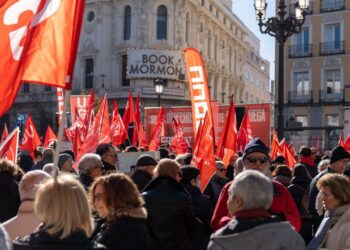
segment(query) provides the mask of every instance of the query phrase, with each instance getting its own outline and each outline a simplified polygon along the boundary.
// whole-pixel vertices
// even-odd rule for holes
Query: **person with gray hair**
[[[273,199],[273,183],[263,174],[254,170],[246,170],[236,176],[234,181],[229,188],[228,195],[229,195],[227,205],[231,215],[233,215],[233,219],[224,227],[211,235],[211,240],[208,246],[208,250],[241,249],[262,249],[275,250],[280,249],[299,250],[306,249],[304,241],[301,237],[292,227],[289,222],[284,222],[269,213],[268,210],[272,203]]]
[[[84,155],[83,155],[79,161],[78,163],[79,179],[80,181],[83,185],[86,191],[88,189],[96,178],[102,175],[104,166],[102,162],[101,157],[97,154],[92,153],[88,153]]]
[[[36,192],[40,184],[51,178],[49,174],[41,170],[34,170],[25,174],[19,184],[19,190],[21,202],[17,215],[3,223],[3,224],[9,235],[13,240],[17,237],[21,237],[31,233],[39,226],[40,222],[35,213],[34,212],[34,200]]]
[[[48,163],[43,167],[43,171],[47,173],[53,177],[56,176],[58,176],[60,173],[59,169],[56,166],[55,168],[53,163]]]

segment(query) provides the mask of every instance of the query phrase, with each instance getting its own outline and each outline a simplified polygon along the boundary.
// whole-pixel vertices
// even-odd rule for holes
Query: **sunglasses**
[[[268,162],[269,162],[269,158],[265,157],[247,157],[246,160],[250,163],[254,164],[258,162],[259,160],[259,163],[264,164]]]

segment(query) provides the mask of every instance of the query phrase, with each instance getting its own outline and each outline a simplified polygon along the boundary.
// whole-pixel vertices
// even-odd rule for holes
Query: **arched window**
[[[130,40],[131,32],[131,8],[130,6],[126,6],[125,8],[124,15],[124,40]]]
[[[190,17],[188,12],[186,15],[186,43],[189,43],[190,29]]]
[[[157,40],[167,39],[167,9],[164,5],[160,5],[157,10],[157,35]]]

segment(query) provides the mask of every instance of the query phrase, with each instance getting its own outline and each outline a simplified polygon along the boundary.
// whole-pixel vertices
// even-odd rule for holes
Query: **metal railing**
[[[288,94],[288,102],[291,103],[295,103],[293,104],[300,103],[312,103],[313,101],[313,94],[312,90],[308,91],[289,91]]]
[[[323,89],[319,91],[319,102],[322,103],[328,103],[335,102],[333,103],[345,102],[345,90],[343,89],[335,89],[329,88],[327,89]]]
[[[302,44],[300,45],[290,45],[289,48],[289,58],[306,57],[312,57],[312,44]]]
[[[343,10],[345,9],[345,1],[343,0],[321,0],[320,11],[321,12],[327,12]]]
[[[345,42],[343,41],[334,41],[332,42],[328,42],[320,43],[320,54],[321,56],[324,55],[341,54],[344,54],[345,52]]]

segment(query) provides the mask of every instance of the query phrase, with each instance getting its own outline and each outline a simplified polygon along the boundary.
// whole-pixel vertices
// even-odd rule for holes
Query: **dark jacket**
[[[42,170],[45,165],[49,163],[52,163],[53,161],[53,157],[43,157],[42,159],[35,164],[33,165],[31,170]]]
[[[315,163],[315,160],[310,156],[308,157],[303,157],[305,158],[301,160],[300,163],[304,165],[308,171],[312,179],[313,178],[318,174],[318,169]]]
[[[14,250],[30,250],[28,249],[35,250],[88,250],[103,249],[107,249],[103,246],[95,243],[91,243],[83,231],[78,231],[63,239],[59,239],[59,237],[50,235],[44,231],[40,230],[36,232],[24,237],[17,238],[14,242]]]
[[[131,176],[131,178],[133,181],[137,186],[140,192],[142,192],[146,185],[152,180],[152,176],[144,170],[136,169]]]
[[[145,206],[148,212],[147,225],[148,231],[150,235],[150,249],[155,250],[186,250],[191,249],[191,241],[196,230],[196,226],[195,215],[191,204],[191,200],[189,195],[179,183],[174,179],[170,177],[157,177],[146,186],[142,195],[145,201]]]
[[[288,191],[289,191],[298,209],[300,215],[303,216],[309,213],[307,212],[309,211],[304,211],[305,209],[302,204],[302,201],[304,194],[309,192],[309,187],[311,182],[311,178],[302,176],[292,177],[291,183],[288,187]]]
[[[96,241],[104,245],[111,250],[145,250],[149,249],[149,237],[147,229],[146,222],[147,214],[145,208],[138,208],[129,210],[123,215],[112,222],[103,224],[101,228],[101,231],[97,234]]]
[[[203,192],[206,195],[210,197],[213,208],[214,208],[220,195],[221,191],[226,184],[230,181],[228,178],[224,177],[219,177],[218,175],[214,174],[210,179],[208,183]]]
[[[0,173],[0,222],[3,222],[17,215],[18,209],[21,203],[18,189],[18,185],[16,181],[14,176],[12,176],[9,172],[5,171],[1,172]]]
[[[106,172],[111,171],[115,172],[116,171],[116,167],[111,164],[107,162],[102,160],[103,165],[104,167],[103,166],[103,170],[106,174]]]
[[[92,176],[91,178],[89,175],[83,174],[79,174],[79,180],[80,182],[84,187],[87,192],[89,188],[92,184],[93,182]]]
[[[30,171],[32,167],[34,164],[32,157],[29,155],[21,155],[18,164],[24,172],[26,172]]]

